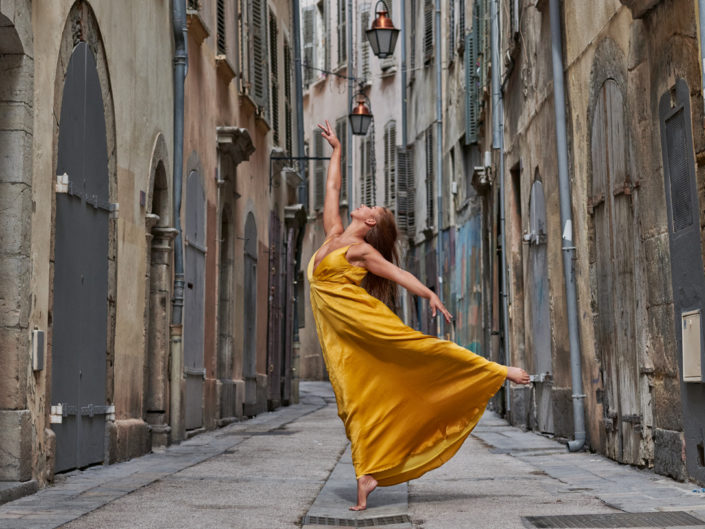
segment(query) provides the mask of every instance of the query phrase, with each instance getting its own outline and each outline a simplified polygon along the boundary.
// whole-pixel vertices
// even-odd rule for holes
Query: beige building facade
[[[292,14],[289,2],[188,1],[179,13],[170,2],[65,1],[44,3],[15,0],[0,2],[0,121],[1,281],[0,414],[0,482],[14,484],[19,495],[51,481],[56,472],[127,459],[234,420],[297,401],[292,292],[297,239],[303,215],[295,192],[300,180],[289,159],[296,147],[294,114]],[[183,138],[175,130],[175,55],[183,36],[188,64],[184,81]],[[183,244],[183,299],[175,293],[175,245]],[[174,186],[176,152],[182,153],[181,180]],[[183,304],[183,321],[174,321],[174,308]]]

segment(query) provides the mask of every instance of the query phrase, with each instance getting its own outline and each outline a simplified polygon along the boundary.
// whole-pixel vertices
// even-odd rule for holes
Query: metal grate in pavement
[[[605,528],[658,527],[662,528],[690,526],[705,527],[705,521],[694,517],[685,512],[680,511],[668,512],[621,513],[605,514],[563,515],[522,517],[532,527],[543,529],[547,528],[560,529],[569,528]]]
[[[302,521],[302,525],[315,525],[359,528],[364,527],[374,527],[407,523],[411,523],[411,518],[407,515],[386,516],[371,518],[350,519],[321,516],[315,516],[305,515]]]

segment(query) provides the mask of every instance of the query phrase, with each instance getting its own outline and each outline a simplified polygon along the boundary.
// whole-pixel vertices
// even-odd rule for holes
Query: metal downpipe
[[[184,290],[184,269],[181,218],[183,167],[184,115],[184,85],[187,69],[187,33],[185,0],[172,0],[172,18],[175,47],[173,62],[174,66],[173,107],[174,130],[173,201],[173,223],[176,234],[174,242],[174,277],[170,334],[170,420],[173,439],[183,439],[183,422],[181,414],[181,385],[183,366],[182,331]]]
[[[558,0],[550,0],[550,14],[552,61],[554,85],[554,100],[556,124],[556,144],[557,148],[561,222],[562,233],[563,266],[565,281],[569,332],[573,401],[574,430],[575,440],[568,443],[570,452],[579,450],[585,445],[586,437],[584,418],[584,397],[582,383],[581,355],[577,311],[576,287],[574,269],[575,248],[573,238],[571,199],[571,187],[568,169],[564,83],[560,13]]]
[[[295,79],[296,113],[297,117],[297,155],[300,160],[305,156],[304,147],[303,88],[300,34],[300,5],[299,0],[292,0],[294,45]],[[305,208],[308,212],[308,183],[306,177],[303,173],[301,182],[298,187],[298,202],[304,205]],[[298,161],[297,169],[301,174],[303,164],[301,161]],[[300,251],[298,244],[297,251]]]
[[[347,2],[346,7],[346,21],[347,29],[346,33],[347,59],[348,69],[347,67],[348,84],[347,89],[348,93],[347,102],[348,109],[345,111],[349,113],[349,107],[353,98],[353,39],[355,34],[353,26],[352,0],[343,0]],[[348,213],[347,211],[348,223],[351,219],[350,214],[354,208],[353,195],[353,142],[352,127],[349,119],[347,119],[346,156],[346,166],[347,164],[346,178],[348,205]]]
[[[441,27],[441,5],[440,0],[435,0],[435,62],[436,84],[436,165],[437,241],[436,256],[438,295],[440,301],[444,304],[442,266],[442,222],[443,218],[442,207],[443,185],[443,161],[442,157],[443,149],[442,95],[442,50]],[[437,322],[438,336],[444,338],[445,322],[442,314],[437,314]]]
[[[509,329],[508,300],[508,283],[507,272],[505,208],[505,186],[503,124],[503,102],[500,71],[500,52],[499,7],[498,0],[491,0],[491,46],[492,102],[493,148],[499,150],[499,168],[500,221],[501,267],[501,293],[503,313],[504,343],[504,361],[508,366],[511,362],[511,337]],[[505,397],[507,414],[511,413],[511,400],[510,383],[508,379],[505,383]]]

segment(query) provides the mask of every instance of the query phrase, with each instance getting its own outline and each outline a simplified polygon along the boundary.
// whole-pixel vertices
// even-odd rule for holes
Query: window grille
[[[348,117],[342,117],[336,120],[335,125],[336,134],[340,141],[341,145],[341,187],[340,198],[341,202],[345,202],[348,200],[347,179],[347,143],[348,121]]]
[[[270,10],[269,17],[269,34],[270,40],[269,44],[270,50],[270,63],[271,71],[270,75],[271,83],[271,121],[273,133],[273,140],[276,145],[280,144],[279,98],[278,52],[279,51],[278,42],[278,27],[276,18]]]
[[[397,171],[396,154],[396,125],[395,121],[391,121],[386,124],[384,135],[384,166],[385,188],[385,203],[388,208],[396,209],[396,175]]]

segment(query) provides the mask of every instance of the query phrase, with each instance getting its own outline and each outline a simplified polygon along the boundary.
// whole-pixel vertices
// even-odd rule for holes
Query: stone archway
[[[169,434],[171,430],[169,423],[169,351],[170,337],[169,332],[172,273],[173,240],[177,231],[170,226],[171,210],[169,179],[167,170],[168,164],[166,143],[162,134],[159,134],[155,142],[150,173],[150,191],[148,201],[148,211],[145,220],[147,247],[148,270],[145,311],[146,359],[145,394],[145,420],[150,425],[153,448],[169,444]]]
[[[31,21],[21,18],[19,11],[4,13],[0,4],[0,310],[0,366],[0,431],[0,481],[26,481],[32,478],[32,420],[27,401],[28,376],[30,341],[29,325],[30,303],[29,289],[31,269],[30,259],[32,199],[32,146],[33,60],[31,56]],[[31,13],[30,5],[22,7]]]

